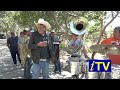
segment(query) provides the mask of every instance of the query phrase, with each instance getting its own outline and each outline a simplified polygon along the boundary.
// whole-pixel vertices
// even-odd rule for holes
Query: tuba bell
[[[70,23],[70,31],[75,34],[78,35],[82,35],[86,33],[86,28],[88,25],[88,20],[86,18],[82,17],[78,18],[79,19],[76,18],[72,21]]]
[[[79,35],[77,36],[84,35],[85,34],[87,30],[86,29],[88,25],[88,20],[86,18],[82,17],[78,18],[76,18],[72,21],[70,23],[70,31],[74,34]],[[74,49],[70,49],[67,43],[66,50],[67,48],[67,53],[70,54],[77,53],[75,52],[81,51],[82,45],[83,45],[83,41],[81,38],[81,45],[79,46]]]

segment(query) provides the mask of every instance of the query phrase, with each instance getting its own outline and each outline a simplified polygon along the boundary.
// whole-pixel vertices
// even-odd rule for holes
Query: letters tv
[[[89,72],[111,72],[111,60],[89,60]]]

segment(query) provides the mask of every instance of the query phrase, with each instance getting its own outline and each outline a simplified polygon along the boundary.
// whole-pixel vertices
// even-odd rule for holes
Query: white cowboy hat
[[[46,26],[46,29],[50,29],[51,27],[51,25],[46,21],[43,20],[45,19],[39,19],[37,24],[35,21],[33,22],[37,25],[38,24],[42,24]]]

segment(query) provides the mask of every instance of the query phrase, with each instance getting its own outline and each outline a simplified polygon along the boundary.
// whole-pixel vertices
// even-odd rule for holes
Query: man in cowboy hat
[[[30,38],[30,40],[28,46],[31,51],[31,57],[33,61],[33,63],[31,69],[32,75],[32,79],[38,79],[40,75],[40,71],[42,71],[43,80],[44,79],[48,79],[49,77],[49,62],[50,54],[48,48],[48,37],[46,33],[46,29],[47,30],[51,28],[51,26],[48,22],[43,19],[39,19],[37,24],[36,22],[35,24],[37,28],[37,31],[33,32]]]

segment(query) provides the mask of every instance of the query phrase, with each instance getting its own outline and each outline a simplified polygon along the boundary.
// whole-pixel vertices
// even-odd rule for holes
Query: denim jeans
[[[24,68],[24,79],[31,79],[31,75],[30,70],[32,65],[32,61],[31,58],[27,57],[26,60]]]
[[[39,61],[38,65],[37,63],[33,63],[32,68],[31,66],[32,79],[39,79],[39,77],[42,69],[42,73],[43,79],[48,79],[49,77],[49,62],[47,61]]]
[[[55,67],[54,72],[58,71],[61,72],[61,66],[60,59],[58,59],[55,65]]]

